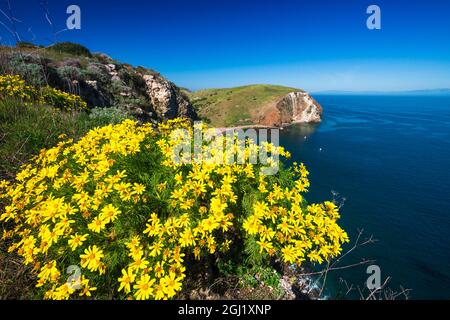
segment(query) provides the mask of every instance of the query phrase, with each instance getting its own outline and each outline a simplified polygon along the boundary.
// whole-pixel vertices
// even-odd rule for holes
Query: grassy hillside
[[[282,97],[291,92],[295,91],[299,91],[299,89],[281,86],[269,85],[251,85],[239,87],[220,89],[210,89],[193,92],[189,94],[190,99],[201,118],[205,119],[214,126],[233,126],[255,124],[255,117],[269,105],[277,101]]]

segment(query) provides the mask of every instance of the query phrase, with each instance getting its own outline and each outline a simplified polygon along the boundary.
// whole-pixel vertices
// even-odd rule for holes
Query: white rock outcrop
[[[322,121],[323,110],[319,103],[307,93],[303,91],[296,91],[288,94],[278,100],[272,102],[262,109],[258,117],[257,123],[262,125],[271,126],[279,126],[279,127],[296,123],[318,123]]]
[[[299,91],[290,93],[286,96],[278,103],[277,107],[280,111],[282,124],[287,123],[317,123],[321,122],[322,118],[323,109],[308,93]]]
[[[143,78],[146,84],[146,91],[152,104],[153,108],[158,116],[165,119],[172,119],[178,117],[185,117],[192,118],[194,117],[193,110],[188,98],[184,96],[174,84],[161,76],[153,75],[143,75]]]

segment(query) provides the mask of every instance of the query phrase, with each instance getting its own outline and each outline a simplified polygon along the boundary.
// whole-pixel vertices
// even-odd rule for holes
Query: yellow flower
[[[273,229],[265,227],[261,229],[260,233],[260,237],[262,241],[264,241],[268,240],[268,241],[272,240],[275,235],[276,232]]]
[[[180,246],[183,247],[188,247],[195,244],[194,239],[194,237],[191,230],[190,229],[186,229],[181,235],[179,239]]]
[[[159,241],[155,241],[150,247],[149,245],[150,252],[150,254],[149,252],[150,257],[154,257],[158,256],[161,252],[163,248],[163,244]]]
[[[248,234],[251,235],[257,234],[260,226],[260,223],[257,217],[255,216],[251,216],[245,220],[243,224],[243,227],[245,231],[247,231]]]
[[[277,227],[277,229],[278,229],[286,235],[288,235],[290,233],[291,229],[292,228],[288,222],[288,218],[284,217],[283,216],[282,221]]]
[[[179,265],[181,265],[183,261],[183,257],[186,255],[183,253],[181,253],[179,248],[175,248],[171,259],[170,258],[170,262],[174,262]]]
[[[152,287],[155,282],[155,280],[150,278],[150,276],[146,274],[142,274],[136,285],[133,286],[133,288],[138,291],[136,291],[135,296],[137,300],[148,300],[153,292],[153,287]]]
[[[164,266],[165,262],[163,261],[157,261],[154,267],[154,271],[155,275],[159,278],[163,277],[165,273]]]
[[[89,297],[93,296],[91,292],[95,291],[98,289],[95,287],[91,287],[89,284],[89,279],[88,279],[83,276],[82,275],[81,282],[81,291],[79,294],[79,296],[84,296]]]
[[[94,232],[99,233],[106,227],[107,223],[104,219],[103,221],[100,217],[95,217],[93,221],[89,224],[88,225],[88,229]]]
[[[84,278],[77,296],[100,298],[110,293],[109,285],[118,286],[113,298],[124,297],[142,299],[171,299],[181,290],[187,267],[184,257],[192,255],[198,260],[207,255],[227,251],[241,239],[234,236],[243,229],[243,238],[255,238],[261,255],[275,255],[287,263],[300,263],[306,259],[314,263],[320,263],[339,255],[349,236],[338,226],[339,208],[332,202],[307,205],[302,193],[309,187],[308,172],[303,165],[294,164],[293,169],[284,171],[282,176],[266,177],[261,173],[260,166],[246,163],[230,164],[199,159],[192,164],[177,164],[172,161],[172,154],[178,142],[170,139],[173,129],[182,128],[192,137],[193,128],[187,119],[174,119],[161,124],[156,131],[151,124],[141,125],[132,120],[93,129],[76,142],[72,139],[58,142],[57,146],[42,151],[22,167],[12,183],[0,181],[0,220],[6,222],[2,238],[9,246],[7,250],[20,256],[24,264],[30,264],[37,276],[36,286],[44,287],[42,296],[47,299],[69,299],[73,293],[69,287],[61,284],[61,275],[57,267],[80,256],[82,268],[98,272],[90,281]],[[289,156],[288,152],[271,144],[258,146],[247,140],[243,151],[237,136],[232,139],[231,148],[235,155],[248,161],[254,152],[267,149],[274,155]],[[0,77],[0,98],[12,93],[14,98],[20,97],[26,84],[18,77]],[[77,97],[45,88],[45,98],[39,101],[46,104],[50,95],[60,98],[62,107],[74,109],[82,104]],[[212,144],[201,147],[203,152],[211,154],[214,160],[225,160],[225,154]],[[162,167],[155,176],[152,171],[141,177],[139,170],[147,168],[146,162],[153,168]],[[232,211],[240,207],[250,208],[250,212]],[[118,277],[112,272],[117,266],[122,271]],[[138,163],[131,158],[142,151]],[[111,169],[121,167],[129,168],[129,172]],[[218,139],[219,145],[227,143],[223,137]],[[88,241],[103,247],[87,246]],[[30,103],[36,98],[30,94]],[[154,210],[148,218],[149,208]],[[121,217],[126,212],[128,217]]]
[[[183,181],[183,177],[182,173],[177,173],[175,176],[175,180],[176,184],[181,184]]]
[[[297,255],[295,251],[295,248],[289,245],[281,249],[284,262],[289,263],[293,263],[296,261],[297,257]]]
[[[134,182],[132,194],[141,195],[145,192],[145,186],[141,184],[135,183]]]
[[[100,219],[106,224],[111,223],[109,222],[114,222],[117,218],[121,211],[116,208],[111,204],[110,204],[105,207],[102,210],[99,216]]]
[[[162,300],[166,299],[165,289],[164,282],[161,278],[159,282],[155,287],[154,290],[155,299],[158,300]]]
[[[176,293],[176,292],[181,290],[181,283],[182,279],[181,277],[177,277],[175,273],[171,272],[167,276],[161,279],[161,283],[164,287],[163,291],[167,294],[168,298],[172,298]]]
[[[320,264],[324,261],[320,255],[316,251],[312,251],[308,254],[308,258],[313,262],[318,262]]]
[[[121,276],[118,280],[120,284],[118,291],[120,291],[119,292],[123,290],[125,293],[129,293],[131,290],[131,285],[135,280],[135,275],[133,272],[132,268],[128,268],[128,270],[124,269],[122,269],[122,278]]]
[[[200,256],[201,250],[199,247],[195,247],[194,250],[194,255],[196,260],[200,260]]]
[[[257,241],[258,246],[259,244],[260,250],[259,252],[262,253],[265,251],[268,252],[272,252],[270,251],[274,248],[273,247],[272,243],[264,241]]]
[[[56,266],[56,261],[52,261],[46,264],[40,269],[40,273],[38,275],[39,281],[36,287],[40,287],[45,283],[49,281],[51,282],[55,282],[59,279],[60,275],[60,273]]]
[[[83,242],[87,239],[88,235],[88,234],[81,235],[81,236],[76,233],[75,235],[72,235],[68,241],[69,246],[71,247],[72,251],[74,251],[83,244]]]
[[[130,266],[133,270],[146,269],[149,263],[147,260],[142,257],[136,257],[136,258],[132,264]]]
[[[160,192],[164,191],[167,187],[167,182],[165,182],[158,184],[158,185],[157,187]]]
[[[136,260],[142,257],[144,253],[142,248],[139,246],[135,246],[133,247],[129,247],[130,252],[129,255],[133,260]]]
[[[146,226],[147,227],[144,231],[144,232],[142,233],[147,234],[150,236],[155,236],[159,234],[162,226],[161,225],[158,221],[152,221],[151,223],[147,223]]]
[[[97,271],[101,266],[101,259],[104,257],[103,250],[100,249],[95,245],[91,246],[89,246],[86,250],[85,248],[84,254],[80,254],[81,262],[81,267],[86,268],[91,271]]]

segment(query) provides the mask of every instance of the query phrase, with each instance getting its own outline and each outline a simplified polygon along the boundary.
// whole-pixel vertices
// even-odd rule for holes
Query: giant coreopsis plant
[[[173,155],[178,141],[172,137],[174,130],[184,129],[191,136],[193,130],[189,121],[177,119],[154,128],[129,120],[119,124],[94,129],[78,141],[66,140],[63,136],[60,143],[52,149],[44,150],[20,170],[14,182],[0,182],[0,201],[6,204],[0,216],[3,231],[2,240],[10,243],[9,250],[23,256],[23,263],[31,266],[36,279],[36,296],[51,299],[74,299],[82,297],[103,298],[170,299],[182,290],[187,261],[225,253],[241,238],[257,244],[261,258],[277,256],[287,263],[301,264],[306,260],[319,263],[339,255],[342,243],[348,241],[347,234],[336,224],[339,217],[338,208],[331,201],[320,204],[307,204],[303,196],[309,187],[308,172],[304,166],[295,164],[289,169],[281,169],[274,175],[264,175],[260,169],[263,164],[231,163],[220,161],[175,161]],[[241,150],[236,139],[236,147],[231,149],[246,159],[252,150],[264,149],[274,155],[288,157],[289,153],[282,148],[267,144],[258,147],[249,140]],[[218,159],[226,157],[227,147],[220,151],[206,143],[201,147]]]

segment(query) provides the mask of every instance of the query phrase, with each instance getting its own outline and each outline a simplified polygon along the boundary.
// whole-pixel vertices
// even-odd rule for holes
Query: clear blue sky
[[[93,51],[100,51],[122,61],[155,69],[179,85],[193,89],[232,86],[255,83],[271,83],[303,88],[310,91],[331,90],[406,90],[450,87],[450,1],[442,0],[383,0],[301,1],[229,0],[225,1],[207,0],[176,1],[162,0],[137,1],[49,0],[48,7],[56,31],[64,29],[67,16],[66,9],[69,4],[78,4],[82,11],[82,30],[58,33],[57,40],[78,42],[87,46]],[[10,0],[14,14],[21,22],[15,23],[24,41],[34,37],[27,29],[31,27],[37,44],[50,44],[54,38],[52,29],[46,20],[39,0]],[[382,15],[382,30],[371,30],[366,29],[366,8],[371,4],[380,5]],[[6,28],[0,24],[0,35],[4,44],[13,43]],[[0,8],[7,13],[7,0],[0,0]],[[10,27],[8,20],[0,13],[0,21]]]

